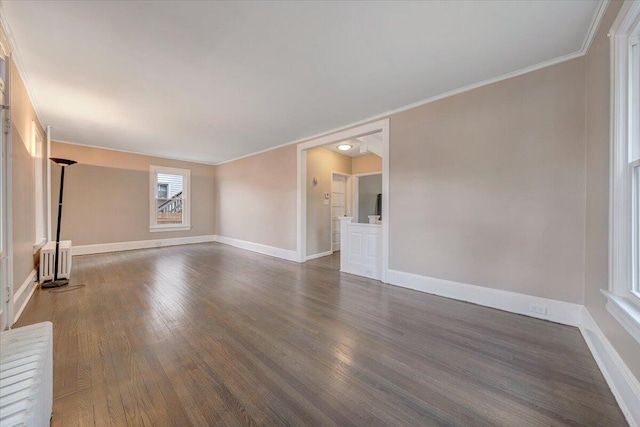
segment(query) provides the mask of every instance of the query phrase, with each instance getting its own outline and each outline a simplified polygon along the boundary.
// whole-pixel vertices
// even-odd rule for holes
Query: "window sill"
[[[44,237],[41,241],[34,243],[33,248],[33,252],[34,256],[47,242],[47,239],[45,238]]]
[[[175,226],[153,226],[149,227],[149,231],[152,232],[160,232],[179,231],[184,231],[191,230],[192,227],[189,225],[177,225]]]
[[[603,290],[601,291],[607,299],[606,307],[609,312],[624,328],[639,344],[640,342],[640,308],[627,298]]]

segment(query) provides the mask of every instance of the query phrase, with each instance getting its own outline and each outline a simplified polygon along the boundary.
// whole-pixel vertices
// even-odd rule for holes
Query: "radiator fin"
[[[53,359],[52,322],[44,322],[24,327],[0,332],[0,347],[2,351],[0,355],[0,423],[3,427],[22,426],[44,427],[50,425],[53,399]]]

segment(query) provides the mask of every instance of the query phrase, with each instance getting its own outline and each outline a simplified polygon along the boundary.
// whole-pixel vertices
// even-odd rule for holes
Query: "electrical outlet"
[[[547,314],[547,307],[543,305],[535,304],[530,304],[529,307],[529,311],[535,313],[545,315]]]

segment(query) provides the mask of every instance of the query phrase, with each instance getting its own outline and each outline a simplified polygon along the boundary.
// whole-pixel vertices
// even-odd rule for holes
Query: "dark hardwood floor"
[[[58,293],[38,289],[16,327],[47,320],[54,323],[54,426],[129,425],[162,426],[214,425],[417,426],[620,426],[627,425],[578,329],[391,286],[337,272],[337,256],[296,264],[217,244],[195,245],[75,257],[71,284],[85,287]]]

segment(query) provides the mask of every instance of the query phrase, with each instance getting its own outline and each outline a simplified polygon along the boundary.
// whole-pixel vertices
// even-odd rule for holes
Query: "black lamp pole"
[[[54,265],[54,279],[50,282],[46,282],[41,285],[42,288],[46,288],[59,287],[68,285],[69,281],[66,279],[58,279],[58,267],[59,248],[60,238],[61,222],[63,203],[64,180],[66,167],[77,163],[76,161],[58,158],[51,158],[49,159],[60,166],[61,166],[61,175],[57,221],[56,242]]]

